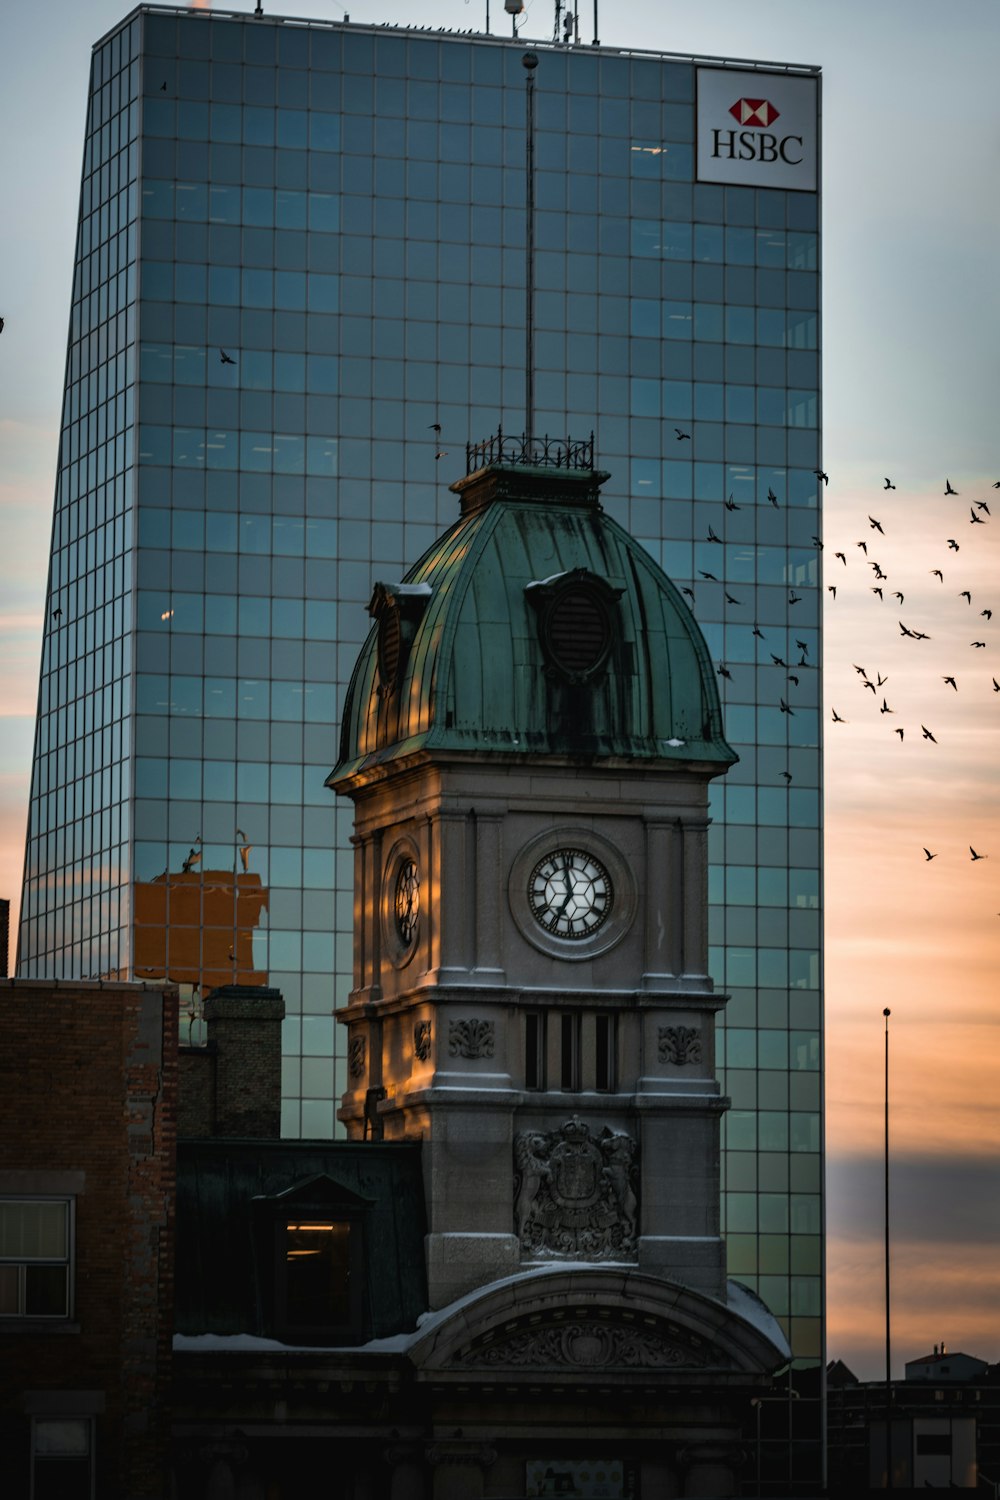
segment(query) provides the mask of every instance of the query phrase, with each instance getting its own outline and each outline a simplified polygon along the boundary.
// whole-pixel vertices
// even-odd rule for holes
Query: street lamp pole
[[[884,1022],[884,1287],[885,1309],[885,1415],[886,1437],[886,1489],[894,1489],[891,1412],[892,1402],[891,1385],[890,1265],[889,1174],[889,1019],[891,1012],[889,1008],[883,1010]]]

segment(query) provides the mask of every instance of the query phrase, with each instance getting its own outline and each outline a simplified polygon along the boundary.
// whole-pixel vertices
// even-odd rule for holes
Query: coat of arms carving
[[[587,1125],[575,1116],[554,1132],[525,1131],[515,1136],[515,1227],[523,1254],[532,1258],[592,1260],[623,1260],[636,1258],[638,1227],[638,1146],[631,1136],[606,1128],[596,1137]]]

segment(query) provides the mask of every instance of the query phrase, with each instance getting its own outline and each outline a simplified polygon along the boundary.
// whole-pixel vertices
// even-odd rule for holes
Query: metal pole
[[[891,1416],[890,1261],[889,1194],[889,1021],[891,1011],[886,1007],[883,1012],[885,1024],[884,1085],[884,1272],[885,1294],[885,1412],[886,1434],[886,1489],[894,1489]]]
[[[526,330],[525,367],[525,435],[529,446],[532,440],[535,410],[534,375],[534,247],[535,224],[534,135],[535,108],[534,101],[534,71],[539,63],[535,53],[527,52],[521,61],[527,72],[526,89],[526,305],[525,324]]]
[[[594,0],[594,28],[593,45],[598,47],[599,43],[598,8],[598,0]]]

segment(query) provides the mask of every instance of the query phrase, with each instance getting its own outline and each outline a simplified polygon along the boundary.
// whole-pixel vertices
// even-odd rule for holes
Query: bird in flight
[[[880,672],[877,672],[877,679],[876,686],[880,687],[884,685],[888,680],[887,676],[883,677]]]
[[[869,519],[871,529],[877,530],[880,534],[884,535],[884,531],[882,525],[877,519],[873,518],[869,515],[868,519]]]
[[[956,552],[960,549],[959,545],[955,539],[948,539],[948,545],[949,549]]]
[[[872,691],[873,695],[877,696],[876,687],[869,679],[865,678],[863,684],[864,688]]]
[[[769,488],[767,497],[770,503],[776,508],[778,507],[778,499],[773,490],[774,489]]]
[[[793,778],[791,773],[785,770],[780,773],[782,778],[786,780],[786,783],[790,784]]]
[[[884,488],[886,491],[891,490],[895,490],[896,486],[892,483],[888,477],[885,477],[884,482]]]
[[[904,596],[902,592],[898,591],[894,591],[893,597],[894,597],[902,604],[904,601]]]
[[[827,585],[827,591],[831,593],[835,600],[837,592],[837,587],[833,585]]]
[[[980,615],[988,620],[992,619],[992,610],[987,608],[980,611]]]
[[[983,520],[982,516],[978,515],[975,510],[970,508],[970,524],[986,524]]]
[[[862,549],[867,557],[867,543],[864,541],[860,541],[856,543],[856,546]]]
[[[944,676],[943,679],[944,683],[952,686],[957,693],[957,680],[952,676]]]
[[[943,574],[942,570],[938,569],[929,570],[932,576],[937,576],[943,584]]]
[[[678,427],[675,426],[676,440],[690,440],[691,435],[688,433],[683,431]]]
[[[889,707],[885,698],[883,698],[883,703],[880,709],[880,714],[893,714],[896,712]]]
[[[926,728],[926,726],[921,725],[922,733],[924,738],[936,744],[938,743],[932,732]]]
[[[901,632],[904,637],[916,638],[916,633],[907,628],[900,620],[899,624]]]
[[[693,590],[685,585],[681,590],[682,594],[688,596],[693,600],[695,596]]]
[[[893,731],[899,735],[901,741],[902,743],[904,736],[904,730],[901,726]]]
[[[796,640],[795,643],[796,648],[800,650],[804,654],[808,654],[809,647],[807,642],[804,642],[800,640]]]
[[[717,674],[726,679],[731,681],[732,675],[724,662],[719,664],[717,671]]]
[[[707,581],[719,581],[717,577],[712,573],[699,570],[700,576]]]
[[[794,605],[801,601],[802,596],[796,595],[793,590],[789,595],[788,602],[789,606]]]
[[[726,591],[724,591],[725,600],[728,604],[737,606],[741,605],[741,601],[730,594]]]
[[[722,539],[718,537],[711,525],[708,526],[708,534],[706,540],[711,543],[722,544]]]
[[[821,539],[814,535],[811,538],[812,543],[816,546],[818,550],[824,550],[824,545]]]
[[[758,638],[763,639],[765,638],[762,631],[760,630],[758,625],[755,623],[752,631],[752,635]]]
[[[428,428],[439,434],[442,430],[441,425],[442,424],[434,422],[436,423],[428,424]]]
[[[988,858],[988,856],[977,853],[971,845],[969,845],[972,862]]]
[[[879,586],[874,586],[871,590],[873,593],[877,594],[880,600],[884,600],[883,591]]]
[[[793,711],[783,698],[779,698],[780,711],[785,714],[792,716],[795,716]]]
[[[773,664],[782,668],[787,668],[788,664],[786,661],[779,656],[771,653],[771,659]]]
[[[856,664],[852,664],[856,672],[864,678],[867,679],[867,673],[864,667]]]
[[[971,592],[967,590],[963,591],[960,591],[958,597],[965,597],[970,606],[971,604]]]
[[[235,359],[230,356],[221,346],[219,350],[220,358],[220,363],[224,365],[235,365],[236,363]]]
[[[988,515],[991,515],[988,504],[984,501],[977,501],[975,504],[977,508],[983,511]],[[0,331],[2,331],[2,320],[0,320]]]
[[[923,851],[925,855],[928,862],[934,858],[937,857],[936,853],[932,853],[925,847],[923,847]]]
[[[949,479],[946,478],[946,489],[944,493],[946,496],[951,495],[958,495],[959,492],[952,487]]]
[[[835,558],[839,559],[846,567],[846,555],[842,552],[838,552],[840,551],[834,553]]]
[[[837,712],[835,708],[832,708],[832,721],[836,723],[844,723],[848,722],[841,716]]]
[[[735,511],[742,509],[734,500],[731,493],[725,503],[726,510]]]
[[[813,471],[817,478],[827,486],[829,483],[829,477],[827,473],[820,470]]]
[[[993,688],[995,692],[1000,693],[1000,684],[995,677],[992,680],[993,684]]]
[[[970,643],[973,648],[985,649],[987,643],[980,641],[974,641]]]
[[[447,456],[448,456],[449,450],[441,450],[435,453],[435,461],[438,461]]]

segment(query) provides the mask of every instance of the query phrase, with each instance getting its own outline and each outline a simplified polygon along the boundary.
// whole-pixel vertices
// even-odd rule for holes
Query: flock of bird
[[[896,643],[904,641],[915,652],[914,671],[907,674],[907,690],[920,683],[920,649],[932,636],[925,624],[932,624],[936,632],[949,585],[964,585],[954,589],[955,611],[947,616],[948,641],[955,653],[946,664],[952,669],[939,675],[941,686],[948,696],[960,693],[1000,695],[998,676],[960,665],[959,653],[991,650],[991,621],[1000,601],[974,597],[966,563],[991,520],[990,502],[980,498],[962,499],[959,490],[946,478],[943,494],[949,505],[941,526],[940,552],[927,557],[929,589],[945,591],[933,598],[934,622],[924,618],[928,597],[910,598],[911,585],[892,587],[898,580],[890,575],[893,540],[907,540],[906,565],[912,571],[913,557],[912,537],[905,521],[894,515],[890,496],[897,484],[884,475],[880,495],[890,510],[872,503],[864,537],[826,548],[821,536],[811,537],[817,552],[826,552],[825,586],[831,608],[844,588],[869,596],[875,610],[870,635],[874,648],[880,623],[893,632]],[[888,673],[853,662],[860,695],[872,694],[869,714],[888,721],[886,730],[902,744],[910,734],[918,743],[937,747],[948,733],[949,724],[940,725],[941,701],[932,702],[930,676],[926,679],[927,707],[909,723],[898,723],[903,708],[895,706]],[[800,674],[818,665],[808,659],[808,644],[796,638],[797,662],[765,647],[773,665],[786,671],[787,688],[776,704],[781,714],[793,716]],[[742,603],[712,571],[699,570],[700,581],[719,583],[727,606]],[[829,711],[831,725],[848,725],[863,709],[840,711],[831,703]],[[718,677],[730,682],[734,674],[724,659],[717,666]],[[989,855],[970,844],[967,859],[976,864]],[[829,474],[818,468],[815,474],[821,487],[829,486]],[[724,542],[710,524],[704,542]],[[790,609],[803,597],[789,587],[787,603]],[[922,848],[923,860],[929,864],[941,851]],[[682,589],[694,609],[696,585]],[[752,634],[764,643],[767,637],[755,621]],[[771,488],[766,501],[776,509],[781,504]],[[731,494],[724,504],[729,511],[741,509]],[[788,769],[780,773],[787,785],[793,779]],[[676,427],[679,443],[690,435]],[[793,622],[789,616],[788,635],[794,638]],[[883,605],[897,605],[880,616]],[[1000,479],[991,486],[1000,491]]]

